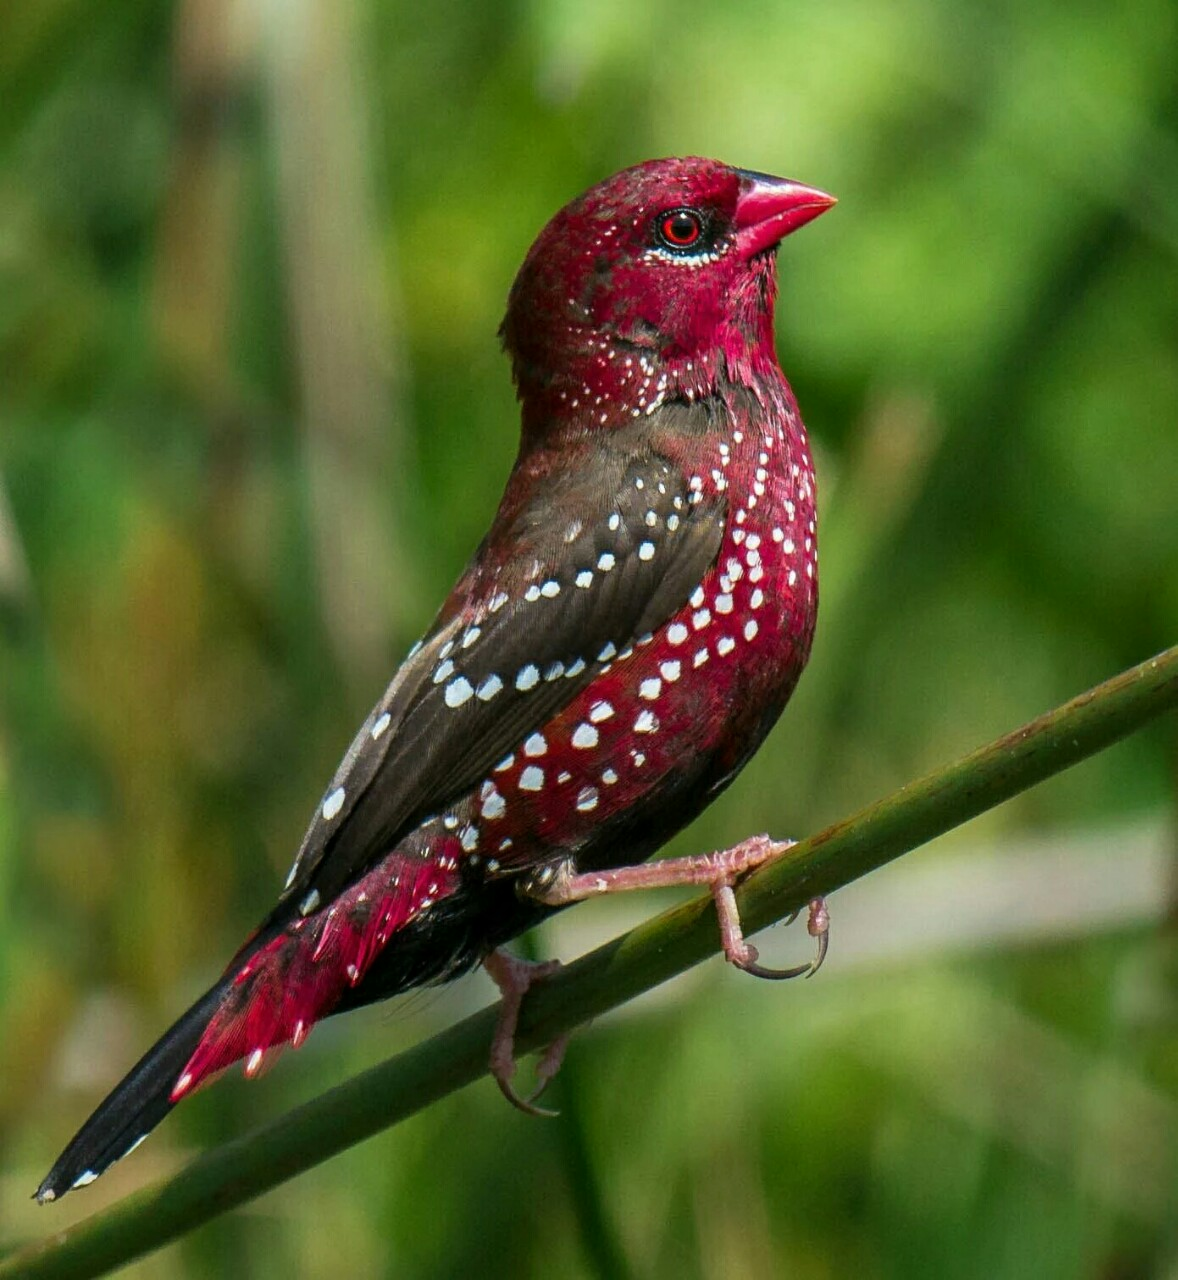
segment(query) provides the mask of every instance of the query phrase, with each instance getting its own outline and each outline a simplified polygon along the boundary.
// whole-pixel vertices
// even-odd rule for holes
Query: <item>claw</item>
[[[528,1115],[538,1118],[555,1118],[559,1116],[558,1110],[537,1106],[536,1101],[546,1089],[548,1080],[540,1082],[527,1097],[521,1097],[515,1090],[510,1080],[493,1073],[500,1091],[509,1103],[518,1110]]]
[[[723,947],[726,958],[737,967],[755,977],[770,980],[784,980],[799,977],[811,977],[818,971],[827,956],[829,935],[829,913],[823,898],[815,898],[809,902],[807,928],[810,936],[817,939],[817,954],[810,963],[785,969],[775,969],[759,964],[757,949],[744,939],[732,886],[724,884],[714,887],[713,894],[720,923]],[[800,912],[796,911],[786,919],[786,924],[792,923]]]
[[[560,961],[534,963],[520,959],[502,950],[495,950],[486,957],[483,966],[500,991],[502,1003],[490,1050],[489,1069],[504,1097],[521,1112],[541,1118],[554,1118],[559,1112],[535,1105],[562,1064],[569,1039],[567,1035],[560,1036],[546,1048],[536,1071],[537,1085],[529,1095],[522,1097],[515,1090],[513,1082],[516,1067],[514,1041],[522,999],[534,982],[559,971]]]
[[[557,1110],[539,1107],[535,1105],[559,1070],[563,1063],[569,1040],[568,1034],[559,1037],[546,1048],[536,1068],[537,1084],[527,1098],[520,1098],[509,1080],[505,1080],[496,1075],[496,1081],[507,1100],[520,1110],[527,1114],[542,1118],[555,1118],[560,1114]]]
[[[757,978],[769,980],[785,980],[803,976],[810,977],[817,967],[813,962],[784,969],[771,968],[760,964],[755,960],[749,960],[736,966],[743,971]]]

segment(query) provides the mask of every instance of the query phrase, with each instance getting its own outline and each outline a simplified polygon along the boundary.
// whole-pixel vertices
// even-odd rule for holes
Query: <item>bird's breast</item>
[[[721,723],[732,721],[734,729],[768,702],[779,708],[792,690],[809,655],[817,614],[817,555],[814,470],[807,440],[792,399],[785,399],[772,414],[735,416],[729,432],[714,439],[690,479],[705,498],[723,497],[728,505],[725,534],[715,566],[689,600],[690,615],[677,621],[690,627],[692,639],[690,659],[693,670],[709,672],[706,695]]]
[[[719,554],[685,601],[658,629],[621,652],[549,722],[526,737],[482,784],[462,818],[473,826],[477,863],[499,873],[559,854],[561,849],[591,849],[615,817],[633,821],[673,799],[682,826],[706,803],[707,790],[751,755],[785,703],[808,657],[816,619],[817,587],[814,472],[803,429],[791,402],[783,402],[778,413],[730,419],[727,430],[693,444],[692,454],[676,459],[700,501],[723,499],[727,513]]]

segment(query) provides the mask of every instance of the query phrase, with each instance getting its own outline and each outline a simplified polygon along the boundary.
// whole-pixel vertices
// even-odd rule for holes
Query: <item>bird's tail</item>
[[[426,910],[454,893],[458,885],[457,839],[448,835],[444,863],[395,852],[317,913],[285,923],[282,906],[238,952],[222,979],[188,1010],[145,1055],[86,1122],[39,1186],[35,1196],[43,1204],[94,1180],[136,1146],[181,1099],[236,1062],[245,1060],[245,1074],[251,1077],[287,1043],[299,1047],[315,1023],[341,1005],[351,1006],[400,992],[442,971],[450,954],[443,949],[430,963],[416,965],[410,948],[402,965],[389,967],[362,990],[361,985],[390,940]]]
[[[59,1157],[36,1191],[36,1199],[44,1204],[71,1190],[89,1184],[134,1148],[164,1119],[173,1106],[174,1084],[197,1047],[209,1023],[220,1006],[233,979],[228,975],[201,997],[138,1062],[109,1096],[101,1103]]]

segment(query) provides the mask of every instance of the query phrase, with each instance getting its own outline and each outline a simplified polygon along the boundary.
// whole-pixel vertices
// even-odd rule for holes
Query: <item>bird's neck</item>
[[[723,395],[727,387],[743,387],[753,391],[778,384],[782,378],[773,346],[771,320],[754,328],[726,326],[714,334],[715,342],[686,350],[598,335],[581,347],[566,352],[558,367],[543,377],[518,379],[523,437],[526,443],[538,443],[557,432],[594,433],[618,429],[655,414],[666,403],[679,400],[694,403]]]
[[[773,329],[776,279],[772,255],[762,255],[724,292],[704,291],[685,297],[682,306],[668,306],[665,299],[640,300],[604,321],[574,306],[556,316],[535,317],[526,329],[510,321],[505,325],[521,406],[525,440],[538,441],[555,429],[599,430],[617,429],[677,398],[692,402],[718,395],[727,384],[753,388],[781,377],[775,356]],[[653,315],[671,317],[658,326],[646,318]]]

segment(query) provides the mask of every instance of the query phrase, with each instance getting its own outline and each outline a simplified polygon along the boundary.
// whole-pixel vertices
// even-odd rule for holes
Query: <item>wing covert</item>
[[[477,783],[533,729],[541,727],[622,651],[644,640],[684,604],[717,556],[723,532],[724,504],[704,503],[676,465],[652,450],[611,456],[592,500],[565,479],[557,479],[497,523],[420,645],[415,647],[353,740],[306,834],[282,899],[328,901],[394,845],[408,830]]]

